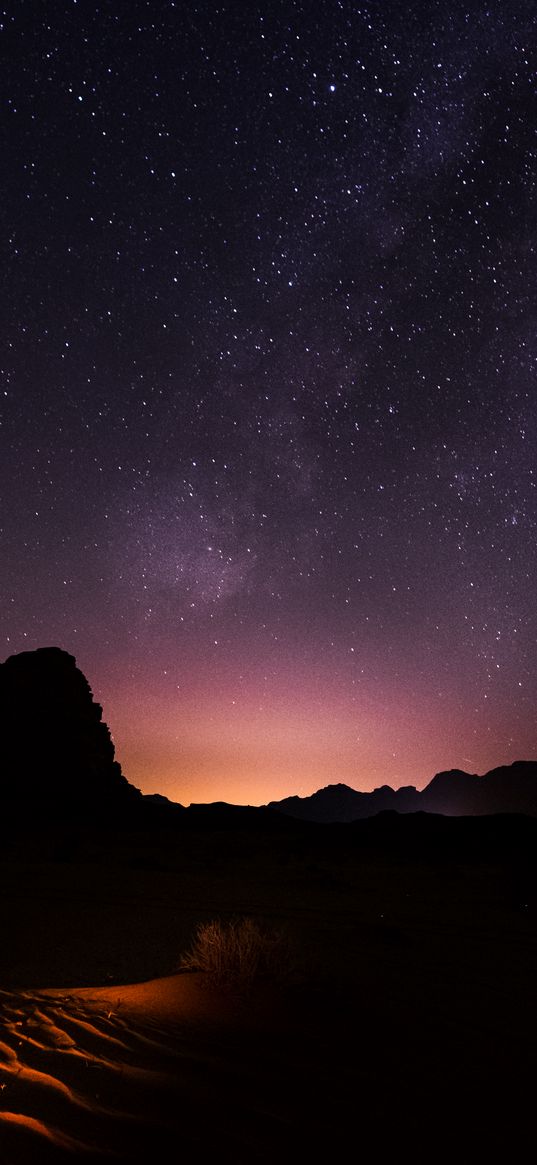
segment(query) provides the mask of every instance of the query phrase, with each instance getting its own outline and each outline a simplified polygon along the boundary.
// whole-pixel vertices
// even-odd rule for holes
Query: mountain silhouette
[[[271,801],[268,807],[295,818],[317,822],[349,822],[371,817],[383,811],[395,811],[403,815],[420,811],[451,816],[477,816],[501,813],[522,813],[537,817],[537,761],[517,761],[508,766],[500,766],[481,776],[456,769],[437,773],[422,792],[410,785],[395,790],[388,786],[383,786],[369,793],[359,792],[344,784],[330,785],[307,797],[292,796],[279,801]]]
[[[142,801],[141,793],[128,783],[114,757],[114,747],[108,727],[102,720],[102,707],[94,701],[88,681],[78,668],[74,657],[57,647],[45,647],[9,657],[0,667],[0,804],[24,817],[45,813],[57,815],[94,811],[104,816],[109,811],[126,809]]]
[[[72,655],[57,647],[45,647],[11,656],[0,665],[0,807],[20,823],[33,816],[93,816],[104,822],[110,817],[129,818],[148,825],[186,825],[217,828],[270,829],[283,818],[321,823],[358,821],[388,811],[404,814],[423,812],[451,816],[479,816],[491,814],[520,813],[537,817],[537,761],[518,761],[480,776],[456,769],[438,773],[421,792],[411,785],[394,790],[386,785],[364,794],[344,784],[332,784],[303,799],[295,795],[259,808],[223,804],[193,805],[188,809],[157,794],[144,796],[126,780],[114,755],[114,746],[99,704],[94,701],[90,685]]]

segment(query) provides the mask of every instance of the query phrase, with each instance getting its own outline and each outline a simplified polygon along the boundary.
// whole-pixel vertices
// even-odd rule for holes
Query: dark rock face
[[[114,757],[114,748],[107,725],[102,720],[102,708],[94,702],[90,686],[71,655],[54,646],[10,656],[0,667],[0,801],[27,814],[50,812],[57,814],[83,810],[98,812],[128,807],[141,799],[141,794],[128,783]]]

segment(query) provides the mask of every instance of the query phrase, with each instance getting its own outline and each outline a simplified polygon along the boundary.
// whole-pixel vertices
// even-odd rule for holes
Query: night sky
[[[536,755],[537,281],[537,20],[534,2],[311,1],[34,3],[21,0],[2,6],[2,132],[1,521],[0,571],[2,656],[53,643],[73,653],[103,705],[125,775],[140,788],[184,802],[222,799],[255,804],[341,780],[363,790],[383,783],[424,785],[438,769],[460,767],[474,772]]]

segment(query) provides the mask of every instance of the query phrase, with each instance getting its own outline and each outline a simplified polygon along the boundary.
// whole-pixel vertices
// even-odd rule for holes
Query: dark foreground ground
[[[536,993],[537,820],[520,817],[449,819],[384,815],[352,826],[316,826],[287,821],[198,817],[178,828],[117,829],[32,826],[5,830],[0,868],[0,1115],[1,1165],[79,1160],[168,1161],[347,1161],[350,1136],[353,1156],[380,1163],[409,1153],[414,1160],[482,1159],[493,1151],[521,1160],[524,1142],[532,1143],[537,1051]],[[159,1007],[159,987],[151,987],[135,1008],[115,988],[174,975],[199,922],[245,915],[286,934],[291,955],[278,982],[257,984],[248,996],[212,990],[198,974],[167,981],[177,1006]],[[63,988],[60,998],[42,994],[48,988]],[[109,989],[92,997],[76,988]]]

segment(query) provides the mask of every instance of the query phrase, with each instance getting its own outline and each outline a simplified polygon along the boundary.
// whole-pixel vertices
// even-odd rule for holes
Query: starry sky
[[[292,0],[19,2],[2,5],[2,295],[0,419],[0,607],[2,656],[53,643],[73,653],[104,708],[124,773],[138,787],[182,802],[218,800],[255,804],[342,780],[358,789],[413,783],[421,787],[441,768],[460,767],[473,772],[536,755],[537,279],[536,255],[537,19],[533,2]]]

